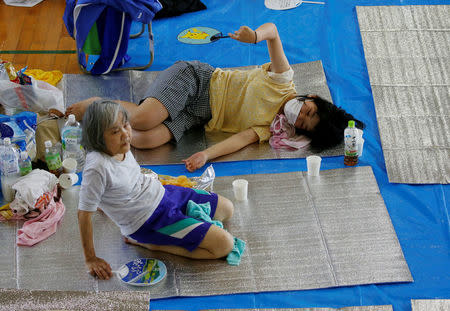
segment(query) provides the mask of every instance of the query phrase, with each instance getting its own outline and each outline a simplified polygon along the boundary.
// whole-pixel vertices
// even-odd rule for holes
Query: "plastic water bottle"
[[[344,160],[344,164],[348,166],[353,166],[357,164],[358,162],[358,148],[357,144],[358,132],[357,128],[355,126],[355,122],[354,120],[350,120],[349,122],[348,120],[348,126],[345,130],[344,133],[345,153]]]
[[[0,173],[1,175],[3,165],[4,149],[4,144],[3,139],[0,138]]]
[[[11,143],[10,138],[5,138],[4,141],[2,158],[2,177],[1,175],[2,192],[4,199],[9,202],[13,200],[15,196],[15,192],[11,187],[20,175],[19,172],[18,157],[17,152]]]
[[[74,158],[77,162],[77,173],[83,170],[85,159],[85,153],[83,148],[81,145],[81,140],[82,130],[79,122],[77,122],[74,115],[70,114],[67,121],[64,126],[62,130],[62,140],[63,160],[70,158]]]
[[[51,141],[47,140],[49,141],[45,141],[45,158],[49,171],[54,174],[58,177],[62,172],[63,168],[62,167],[62,163],[60,153],[57,147],[58,146],[53,146]]]
[[[28,151],[23,151],[20,153],[19,162],[19,169],[21,177],[26,175],[32,171],[32,165],[31,160],[27,152]]]

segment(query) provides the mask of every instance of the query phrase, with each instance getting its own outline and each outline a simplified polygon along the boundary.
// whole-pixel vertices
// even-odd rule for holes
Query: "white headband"
[[[285,104],[284,109],[284,113],[288,121],[291,125],[295,125],[298,116],[303,105],[303,101],[300,101],[296,98],[290,100]]]

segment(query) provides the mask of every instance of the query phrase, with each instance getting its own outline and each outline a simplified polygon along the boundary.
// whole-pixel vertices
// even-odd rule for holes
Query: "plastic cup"
[[[241,201],[243,201],[247,200],[248,188],[248,181],[244,179],[237,179],[232,182],[233,189],[234,195],[236,200]]]
[[[78,182],[78,175],[74,173],[70,173],[66,174],[61,174],[61,176],[59,178],[59,184],[60,184],[62,188],[67,189],[71,187]]]
[[[358,139],[357,145],[358,157],[361,157],[363,152],[364,140],[363,138],[359,138],[359,141]]]
[[[71,158],[66,158],[62,163],[64,173],[75,173],[77,168],[77,162],[75,159]]]
[[[313,176],[319,176],[320,167],[321,163],[321,158],[320,156],[312,155],[313,156],[309,156],[306,158],[307,162],[308,175]]]

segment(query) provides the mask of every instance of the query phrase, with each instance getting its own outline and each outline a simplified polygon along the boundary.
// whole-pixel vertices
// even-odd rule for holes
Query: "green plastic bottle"
[[[23,151],[20,153],[19,164],[19,169],[21,177],[26,175],[32,171],[32,165],[30,157],[28,155],[27,151]]]
[[[355,166],[358,162],[358,156],[357,139],[358,135],[354,120],[349,120],[348,123],[348,127],[345,129],[344,134],[345,151],[344,160],[344,164],[348,166]]]
[[[45,141],[45,158],[49,172],[53,173],[54,174],[58,177],[62,172],[63,168],[62,167],[62,163],[60,153],[57,147],[53,146],[51,141],[47,140],[49,141]]]

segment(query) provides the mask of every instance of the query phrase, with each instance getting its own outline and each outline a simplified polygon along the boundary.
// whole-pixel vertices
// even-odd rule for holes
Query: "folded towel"
[[[186,211],[187,216],[200,220],[213,224],[223,229],[223,225],[221,221],[216,220],[212,220],[210,216],[211,210],[210,203],[208,202],[202,204],[198,204],[191,200],[189,200],[187,206],[187,213]]]
[[[246,243],[242,240],[235,237],[234,238],[234,246],[232,250],[228,255],[226,259],[229,265],[237,266],[241,263],[241,258],[244,252],[246,247]]]
[[[286,116],[282,114],[277,114],[271,124],[270,129],[272,135],[269,140],[271,147],[275,149],[288,149],[292,150],[304,148],[310,145],[311,139],[304,135],[296,135],[295,127],[288,122]]]

